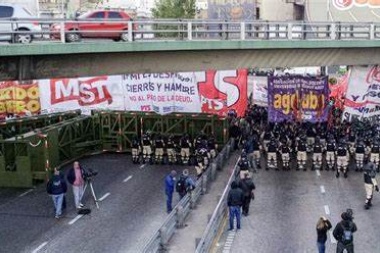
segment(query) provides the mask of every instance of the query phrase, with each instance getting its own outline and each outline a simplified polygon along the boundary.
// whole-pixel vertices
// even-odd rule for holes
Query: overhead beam
[[[0,57],[0,80],[24,80],[87,76],[112,75],[137,73],[200,71],[210,69],[222,70],[243,68],[264,67],[270,68],[279,67],[312,66],[351,65],[367,65],[380,63],[380,47],[372,47],[368,48],[331,48],[301,49],[297,48],[289,49],[244,49],[238,50],[174,51],[138,52],[96,53],[68,55],[43,55],[8,57]]]

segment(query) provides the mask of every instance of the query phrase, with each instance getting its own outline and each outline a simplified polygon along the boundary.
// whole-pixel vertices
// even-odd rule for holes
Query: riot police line
[[[248,107],[244,117],[237,117],[235,112],[229,112],[230,130],[230,135],[237,139],[238,147],[243,150],[239,164],[242,177],[247,169],[255,172],[264,165],[266,170],[278,170],[282,169],[286,171],[293,169],[298,171],[319,170],[332,171],[338,179],[342,174],[346,179],[350,169],[364,174],[364,182],[367,195],[365,205],[366,209],[370,208],[373,192],[379,190],[376,179],[376,174],[380,172],[379,160],[380,154],[380,122],[365,120],[355,120],[351,122],[341,121],[339,117],[334,116],[332,121],[315,123],[305,122],[289,122],[285,121],[273,123],[267,121],[267,113],[265,108],[254,105]]]
[[[132,160],[134,164],[147,163],[151,164],[188,165],[194,165],[199,178],[207,168],[211,160],[217,156],[218,146],[214,136],[213,135],[207,136],[202,132],[193,139],[186,133],[181,136],[172,134],[168,135],[164,135],[160,133],[156,133],[154,134],[148,131],[142,135],[140,140],[137,135],[132,138]]]
[[[295,170],[331,170],[336,172],[338,178],[342,172],[344,177],[348,177],[348,168],[350,163],[354,163],[355,171],[363,171],[364,164],[370,161],[374,164],[376,171],[379,172],[380,138],[380,125],[376,122],[364,121],[342,122],[336,119],[333,123],[323,122],[314,123],[306,122],[285,122],[267,123],[265,108],[260,108],[256,106],[252,106],[247,109],[244,117],[239,118],[232,111],[229,115],[230,125],[230,132],[237,138],[239,146],[244,149],[243,156],[246,156],[249,161],[251,168],[261,168],[261,161],[262,157],[266,160],[265,164],[266,169],[278,169],[290,170],[292,162],[295,161]],[[307,163],[311,159],[311,164]]]

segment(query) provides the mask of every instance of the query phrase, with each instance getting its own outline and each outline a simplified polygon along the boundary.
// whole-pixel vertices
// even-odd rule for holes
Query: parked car
[[[116,41],[122,40],[123,41],[128,41],[128,21],[132,19],[128,14],[122,11],[100,10],[88,12],[76,18],[75,21],[71,21],[65,22],[64,26],[65,34],[65,40],[68,42],[76,42],[81,40],[81,38],[107,38],[112,39]],[[56,39],[60,39],[61,24],[53,24],[51,28],[51,36]],[[134,30],[136,30],[137,26],[134,26]],[[120,22],[114,22],[116,21],[120,20]]]
[[[12,43],[31,43],[34,37],[41,37],[41,27],[38,22],[34,22],[33,19],[37,19],[37,17],[32,15],[27,9],[20,5],[12,4],[0,4],[0,41],[8,41]],[[10,19],[14,20],[21,19],[29,19],[32,21],[11,22]],[[26,31],[30,33],[25,33],[11,34],[15,31]]]

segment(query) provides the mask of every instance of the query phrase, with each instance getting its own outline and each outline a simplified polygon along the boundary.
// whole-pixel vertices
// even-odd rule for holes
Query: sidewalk
[[[208,189],[207,193],[201,197],[195,209],[191,211],[187,218],[185,227],[176,231],[169,243],[168,252],[177,253],[185,253],[194,252],[196,247],[196,239],[201,238],[203,233],[206,228],[208,221],[217,205],[220,196],[221,196],[231,174],[234,166],[239,156],[238,152],[233,152],[226,165],[224,166],[222,171],[218,171],[216,179]]]

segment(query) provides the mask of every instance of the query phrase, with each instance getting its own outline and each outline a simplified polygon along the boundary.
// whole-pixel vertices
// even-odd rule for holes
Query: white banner
[[[138,74],[62,79],[39,80],[38,84],[40,92],[41,113],[47,113],[77,109],[81,109],[84,114],[90,114],[92,109],[100,109],[153,112],[160,114],[168,114],[173,112],[184,113],[204,113],[225,116],[229,110],[234,109],[239,115],[243,115],[247,105],[247,69],[226,71],[216,71],[212,70],[201,72],[171,73]]]
[[[355,118],[361,119],[362,118],[368,118],[371,120],[378,120],[380,113],[380,66],[370,66],[366,67],[356,66],[352,68],[350,78],[348,82],[348,86],[344,106],[344,111],[342,120],[352,121]]]
[[[195,72],[188,72],[186,73],[166,73],[144,74],[130,74],[124,76],[123,85],[126,91],[125,102],[126,110],[133,111],[153,111],[159,114],[166,114],[174,112],[201,112],[201,106],[198,92],[196,76]]]
[[[77,109],[81,109],[83,114],[90,114],[92,109],[124,110],[124,93],[122,85],[122,76],[101,76],[97,77],[72,78],[68,79],[60,79],[40,80],[39,83],[41,109],[42,113],[49,113],[59,111],[64,111]]]
[[[249,76],[248,79],[248,87],[249,87],[248,91],[250,95],[252,92],[252,103],[261,106],[267,107],[268,105],[268,78],[265,76]]]

